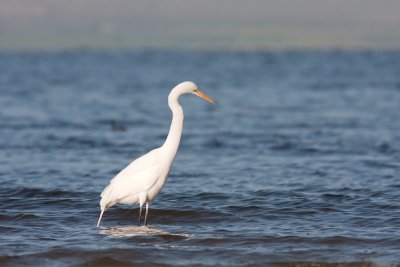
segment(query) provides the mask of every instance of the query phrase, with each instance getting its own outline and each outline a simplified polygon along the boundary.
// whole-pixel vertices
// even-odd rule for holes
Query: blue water
[[[0,52],[0,262],[1,266],[174,266],[335,266],[397,265],[400,261],[400,51],[309,51],[247,52],[112,51],[73,50],[60,52]],[[181,97],[185,115],[184,131],[180,147],[165,188],[154,201],[149,214],[149,231],[141,234],[137,231],[138,207],[117,205],[106,212],[100,229],[95,228],[99,212],[99,195],[111,178],[135,158],[162,144],[169,128],[171,117],[167,104],[167,95],[172,87],[184,80],[195,81],[202,90],[219,102],[214,106],[191,95]]]

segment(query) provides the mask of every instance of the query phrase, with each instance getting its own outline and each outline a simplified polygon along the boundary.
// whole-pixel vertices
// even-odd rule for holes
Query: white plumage
[[[105,210],[119,203],[124,204],[139,204],[140,208],[139,215],[139,225],[141,220],[142,206],[146,203],[146,211],[144,224],[147,225],[147,220],[148,210],[153,200],[161,190],[165,184],[171,165],[178,149],[182,132],[183,122],[184,117],[183,110],[178,101],[181,95],[189,93],[194,94],[214,104],[217,103],[205,94],[192,82],[182,82],[172,89],[168,97],[168,103],[173,115],[169,133],[165,142],[162,146],[151,151],[135,160],[115,176],[101,194],[101,198],[100,205],[101,211],[97,225],[98,228]]]

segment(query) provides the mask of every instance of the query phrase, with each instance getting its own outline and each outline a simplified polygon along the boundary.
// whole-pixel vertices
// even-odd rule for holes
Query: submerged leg
[[[146,202],[147,196],[146,192],[143,192],[139,194],[139,204],[140,208],[139,215],[139,227],[141,223],[141,219],[142,207],[145,202]]]
[[[145,219],[144,224],[146,227],[147,223],[148,212],[149,206],[149,202],[146,202],[146,206]]]
[[[139,227],[141,223],[141,217],[142,209],[142,205],[140,205],[139,216]]]

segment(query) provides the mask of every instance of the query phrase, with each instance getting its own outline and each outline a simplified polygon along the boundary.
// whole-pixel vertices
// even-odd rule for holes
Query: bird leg
[[[142,205],[140,205],[139,216],[139,227],[141,223],[141,217],[142,209]]]
[[[145,219],[144,223],[145,227],[147,224],[148,210],[149,208],[149,204],[150,203],[146,202],[146,206]]]

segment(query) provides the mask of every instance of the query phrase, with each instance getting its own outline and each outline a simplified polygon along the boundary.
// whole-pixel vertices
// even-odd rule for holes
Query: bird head
[[[212,99],[212,98],[208,96],[200,90],[196,84],[192,82],[186,81],[188,82],[183,82],[177,86],[180,90],[182,94],[189,93],[193,94],[213,104],[217,104],[217,102]]]

